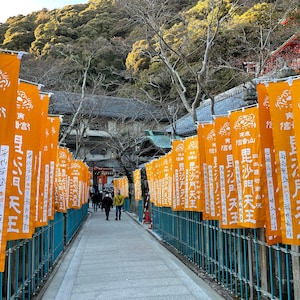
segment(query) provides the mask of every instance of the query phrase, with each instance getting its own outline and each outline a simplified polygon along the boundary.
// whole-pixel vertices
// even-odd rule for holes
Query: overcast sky
[[[9,0],[1,4],[0,13],[0,22],[4,23],[8,18],[20,14],[26,15],[34,11],[37,11],[46,8],[50,10],[56,8],[61,8],[67,5],[87,3],[89,0]]]

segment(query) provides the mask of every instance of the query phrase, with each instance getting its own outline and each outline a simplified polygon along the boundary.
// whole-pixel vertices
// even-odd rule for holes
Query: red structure
[[[95,183],[98,187],[99,185],[99,184],[103,186],[108,183],[108,177],[113,176],[114,174],[114,172],[112,168],[104,167],[97,167],[97,166],[92,168],[93,177],[94,185]]]
[[[298,32],[295,34],[278,48],[272,52],[261,75],[267,74],[273,71],[279,70],[285,67],[289,68],[294,70],[297,75],[300,71],[300,32]]]

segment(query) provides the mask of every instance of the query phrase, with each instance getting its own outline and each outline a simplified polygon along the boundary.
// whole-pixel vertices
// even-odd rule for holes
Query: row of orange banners
[[[300,114],[300,78],[294,78],[294,80],[261,83],[257,84],[258,105],[234,111],[225,116],[215,116],[212,122],[199,124],[197,130],[197,135],[181,140],[174,140],[172,144],[172,150],[164,156],[145,165],[151,200],[155,205],[170,207],[174,210],[185,210],[202,212],[204,220],[219,220],[220,228],[266,228],[266,238],[269,244],[280,242],[287,244],[300,245],[300,175],[299,171],[300,151],[300,118],[293,117]]]
[[[89,181],[90,175],[87,166],[81,161],[72,159],[72,155],[68,149],[58,147],[58,140],[60,124],[60,118],[55,116],[48,116],[48,110],[50,95],[41,93],[39,85],[26,82],[19,80],[19,74],[21,54],[0,53],[0,60],[0,245],[0,272],[4,272],[6,245],[7,240],[27,239],[31,238],[36,228],[47,225],[49,220],[53,220],[55,211],[66,212],[68,208],[80,208],[82,204],[87,202]]]
[[[124,177],[116,178],[113,179],[114,190],[114,194],[117,195],[118,193],[119,190],[122,196],[123,195],[126,199],[129,195],[129,188],[128,179],[125,175]]]

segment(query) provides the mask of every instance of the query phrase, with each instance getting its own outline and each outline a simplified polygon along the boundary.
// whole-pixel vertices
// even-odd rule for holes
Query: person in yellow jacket
[[[116,211],[116,216],[115,220],[121,220],[121,210],[124,203],[124,196],[122,195],[121,194],[119,189],[117,195],[114,196],[114,204]]]

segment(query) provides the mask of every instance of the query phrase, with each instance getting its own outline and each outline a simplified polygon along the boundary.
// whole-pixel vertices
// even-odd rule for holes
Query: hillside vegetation
[[[245,60],[259,62],[261,69],[270,53],[295,33],[295,28],[299,28],[299,15],[298,0],[274,1],[221,0],[217,1],[173,0],[167,1],[145,0],[90,0],[88,4],[72,5],[49,11],[45,9],[24,16],[20,15],[9,18],[5,23],[0,24],[0,48],[4,49],[28,52],[22,59],[20,78],[43,84],[45,90],[58,90],[81,92],[84,71],[86,75],[85,93],[91,93],[127,97],[136,97],[143,101],[151,101],[161,106],[170,103],[179,105],[182,113],[189,109],[189,105],[198,105],[202,99],[210,97],[250,79],[243,68]]]

